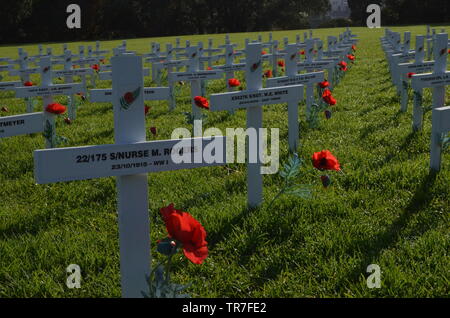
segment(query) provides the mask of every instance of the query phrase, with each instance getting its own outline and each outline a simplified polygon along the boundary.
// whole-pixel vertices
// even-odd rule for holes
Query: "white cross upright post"
[[[408,94],[409,79],[408,76],[409,73],[423,73],[432,71],[434,66],[434,61],[428,61],[424,62],[425,54],[425,50],[424,43],[425,37],[420,35],[416,36],[415,59],[415,63],[402,63],[398,65],[400,76],[402,81],[401,109],[403,112],[407,111],[409,97]],[[414,97],[413,120],[413,129],[416,131],[420,129],[422,125],[423,110],[422,109],[422,90],[416,91],[414,89]]]
[[[398,95],[402,96],[404,94],[403,90],[407,90],[407,87],[403,87],[403,79],[399,67],[399,63],[408,63],[410,59],[414,59],[415,55],[415,52],[410,52],[410,44],[411,32],[404,32],[404,43],[402,49],[402,53],[392,55],[392,59],[393,75],[394,76],[393,81],[394,84],[397,88]]]
[[[80,83],[63,84],[57,85],[52,84],[51,62],[50,57],[44,57],[40,59],[41,77],[41,86],[23,87],[16,88],[16,96],[20,98],[35,97],[40,96],[43,100],[43,106],[45,110],[46,106],[53,103],[53,96],[58,95],[68,95],[80,92],[85,92],[85,87]],[[55,115],[49,113],[44,111],[44,137],[46,138],[46,148],[54,148],[56,140],[55,128]]]
[[[129,54],[112,57],[113,72],[113,89],[115,144],[55,149],[54,151],[38,150],[34,152],[35,178],[38,184],[45,184],[116,176],[118,212],[122,298],[140,298],[149,292],[147,278],[151,272],[151,262],[150,223],[148,211],[148,173],[220,165],[225,163],[223,158],[205,158],[204,148],[214,142],[214,150],[225,153],[225,137],[201,138],[146,142],[145,120],[143,114],[144,101],[142,92],[143,88],[142,57]],[[174,161],[174,155],[180,154],[189,148],[190,162]]]
[[[65,57],[64,71],[68,72],[64,75],[64,83],[68,84],[69,83],[73,83],[73,73],[70,71],[73,71],[72,66],[73,66],[72,59],[71,51],[69,50],[64,51]],[[71,121],[76,119],[76,102],[75,98],[73,94],[69,95],[68,96],[69,100],[68,109],[68,117]],[[85,83],[81,84],[85,87]]]
[[[262,167],[261,158],[263,148],[262,121],[262,106],[267,105],[285,103],[290,101],[297,102],[301,99],[300,85],[274,88],[262,88],[262,62],[261,49],[262,47],[260,43],[252,43],[247,45],[246,50],[246,76],[247,90],[211,95],[211,111],[232,110],[230,109],[245,108],[247,111],[247,131],[254,130],[256,137],[256,144],[247,144],[247,154],[248,158],[247,173],[248,205],[251,207],[255,207],[261,204],[263,199],[262,186],[262,176],[261,171]]]
[[[277,77],[278,73],[278,59],[280,56],[278,50],[278,41],[276,40],[271,43],[273,43],[271,47],[272,65],[272,72],[274,77]]]
[[[311,73],[298,74],[298,63],[299,57],[298,46],[295,44],[289,44],[286,49],[285,60],[286,72],[286,76],[268,79],[266,83],[268,87],[277,87],[299,85],[300,96],[300,100],[303,100],[304,85],[313,85],[324,80],[324,71]],[[289,147],[291,152],[296,153],[298,148],[299,142],[298,101],[288,101],[288,125]]]
[[[85,66],[83,59],[85,58],[85,47],[83,46],[79,46],[79,53],[78,57],[80,60],[79,68],[84,68]],[[83,85],[86,86],[86,77],[83,73],[81,76],[82,82]]]
[[[412,86],[414,90],[420,90],[426,87],[433,87],[433,122],[438,123],[438,128],[435,128],[431,137],[431,169],[436,171],[440,170],[441,162],[441,139],[438,133],[436,133],[436,129],[440,130],[444,127],[448,127],[448,121],[445,125],[440,119],[435,119],[434,116],[439,116],[445,113],[446,118],[448,118],[447,111],[442,109],[445,105],[445,87],[450,85],[450,71],[446,71],[448,51],[448,34],[444,33],[436,34],[436,40],[433,45],[434,59],[434,69],[433,73],[417,75],[412,75]]]
[[[189,59],[187,72],[174,72],[169,75],[169,81],[176,82],[182,81],[186,82],[190,82],[191,86],[192,114],[194,120],[201,120],[201,111],[199,107],[195,103],[194,98],[197,96],[201,96],[201,88],[200,81],[203,80],[219,79],[223,77],[223,72],[219,70],[203,71],[199,70],[199,47],[188,47],[186,50]],[[200,132],[194,131],[194,136],[198,137]]]

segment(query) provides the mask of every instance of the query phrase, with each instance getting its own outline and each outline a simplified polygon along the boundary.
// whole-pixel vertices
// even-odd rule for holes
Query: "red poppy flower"
[[[209,103],[207,99],[201,96],[196,96],[194,99],[194,101],[196,105],[197,106],[204,109],[208,109],[209,111]]]
[[[323,100],[328,104],[332,106],[335,105],[336,105],[337,101],[332,95],[330,90],[329,89],[325,89],[322,95]]]
[[[351,54],[348,54],[347,57],[349,60],[354,61],[355,60],[355,56]]]
[[[154,135],[158,134],[157,133],[157,131],[156,127],[150,127],[150,132]]]
[[[147,115],[151,108],[150,106],[145,105],[144,109],[145,113],[145,115]]]
[[[408,78],[413,78],[411,77],[417,73],[411,72],[410,71],[407,75]]]
[[[448,51],[448,54],[450,54],[450,48]]]
[[[264,49],[261,53],[262,55],[266,55],[267,53]]]
[[[352,45],[352,50],[355,51],[356,51],[356,46],[354,45]]]
[[[62,105],[58,103],[54,103],[47,105],[45,109],[46,112],[58,115],[63,114],[66,110],[66,106]]]
[[[208,255],[208,250],[206,238],[206,232],[202,225],[193,217],[189,213],[174,209],[174,205],[173,203],[168,206],[160,209],[160,212],[165,223],[167,231],[170,237],[182,243],[184,255],[194,264],[202,264]]]
[[[208,66],[207,69],[208,70],[213,70],[212,67]]]
[[[314,153],[312,157],[312,161],[313,165],[316,169],[323,170],[334,170],[338,171],[341,170],[340,165],[337,159],[333,156],[329,150],[322,150],[324,151]]]
[[[264,77],[269,78],[273,77],[272,76],[272,70],[268,70],[264,72]]]
[[[299,52],[301,55],[305,55],[305,50],[303,50]]]
[[[329,87],[329,83],[326,79],[325,81],[318,83],[319,87],[321,88],[325,88]]]
[[[91,66],[92,69],[98,72],[100,69],[99,65],[97,64],[95,64]]]
[[[134,99],[133,93],[129,92],[127,92],[124,96],[124,101],[125,99],[126,103],[130,104],[133,103]]]
[[[344,61],[342,61],[338,63],[338,66],[340,66],[340,70],[343,71],[347,71],[347,63]]]
[[[24,84],[25,87],[33,86],[34,85],[33,82],[29,81],[26,81]]]
[[[235,78],[232,78],[228,80],[228,83],[230,87],[237,87],[241,85],[240,81],[239,80]]]
[[[315,55],[316,54],[319,52],[316,50],[313,51]]]
[[[279,60],[278,63],[279,68],[280,67],[284,67],[285,65],[285,64],[284,60]]]

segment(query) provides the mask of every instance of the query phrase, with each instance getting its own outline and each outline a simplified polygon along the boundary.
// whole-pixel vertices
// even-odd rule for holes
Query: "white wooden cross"
[[[263,142],[261,130],[262,126],[262,106],[267,105],[293,102],[297,102],[302,98],[301,94],[300,85],[288,86],[280,88],[262,88],[262,68],[261,43],[252,43],[247,45],[246,50],[246,78],[247,88],[245,91],[241,91],[210,95],[211,111],[218,111],[245,108],[247,111],[247,129],[256,129],[257,145],[247,145],[247,154],[255,159],[247,164],[247,174],[248,206],[255,207],[262,203],[262,187],[261,158],[258,158],[258,154],[262,153]]]
[[[0,124],[0,136],[5,137],[40,132],[45,132],[46,148],[53,148],[55,145],[56,138],[55,129],[55,115],[44,111],[45,112],[31,113],[26,115],[22,115],[6,117],[1,117]],[[52,85],[50,57],[44,57],[40,59],[41,77],[41,86],[23,87],[16,88],[16,97],[23,98],[41,96],[43,99],[44,110],[47,105],[53,103],[53,96],[58,95],[64,95],[76,93],[85,91],[82,84],[72,84]]]
[[[298,71],[313,72],[317,70],[321,71],[327,69],[333,68],[338,64],[337,60],[333,59],[325,59],[317,61],[313,61],[314,40],[308,39],[306,42],[306,49],[305,55],[306,57],[305,61],[298,64]],[[311,82],[306,85],[306,96],[307,114],[309,114],[311,110],[311,107],[314,102],[314,93],[316,85],[315,84],[322,81],[318,81],[318,78],[315,78],[316,82]]]
[[[116,176],[119,224],[120,260],[122,296],[130,298],[143,297],[143,293],[148,294],[147,278],[151,272],[151,263],[150,224],[148,212],[148,173],[219,165],[224,163],[223,157],[225,145],[225,137],[203,138],[146,142],[145,120],[142,112],[144,101],[142,92],[143,88],[142,57],[126,54],[112,58],[113,72],[113,87],[115,144],[83,147],[61,148],[53,150],[38,150],[34,152],[35,170],[35,177],[38,184],[43,184]],[[213,143],[217,151],[222,151],[222,158],[205,158],[204,147]],[[190,153],[191,162],[174,162],[174,155],[182,152]],[[129,92],[133,95],[132,101],[125,99]]]
[[[425,48],[424,44],[425,36],[419,35],[416,36],[415,59],[415,63],[400,63],[398,66],[399,76],[402,80],[401,103],[401,111],[406,112],[408,107],[408,99],[409,101],[408,91],[409,81],[408,74],[413,73],[418,74],[432,71],[434,67],[434,61],[428,61],[424,62],[425,54]],[[422,96],[422,90],[414,91],[413,128],[415,130],[419,130],[422,125],[422,118],[423,114],[422,107],[422,102],[420,96]]]
[[[446,71],[448,51],[448,34],[444,33],[440,33],[436,35],[436,40],[433,46],[434,58],[435,61],[433,73],[421,74],[412,76],[412,86],[414,90],[418,91],[429,86],[433,88],[433,115],[432,123],[437,125],[431,129],[432,130],[430,155],[431,153],[430,166],[432,170],[439,171],[441,164],[441,139],[440,134],[449,128],[448,113],[448,108],[445,107],[445,96],[446,86],[450,85],[450,71]]]
[[[186,51],[189,58],[188,67],[187,72],[176,72],[169,74],[169,81],[176,82],[182,81],[191,83],[192,114],[194,120],[201,120],[201,111],[199,107],[195,103],[194,98],[201,95],[201,87],[200,80],[207,80],[218,79],[222,78],[223,74],[222,70],[213,70],[199,71],[199,47],[188,47]],[[198,137],[197,131],[193,134]]]
[[[402,96],[403,83],[403,79],[400,71],[399,64],[404,63],[409,63],[409,61],[415,58],[416,51],[410,51],[411,33],[406,31],[404,34],[404,43],[402,47],[402,53],[399,53],[391,55],[393,71],[392,70],[393,78],[393,82],[397,89],[398,95]]]
[[[225,54],[220,57],[226,58],[225,59],[225,64],[223,65],[213,66],[213,69],[217,69],[223,71],[225,74],[226,83],[228,91],[234,91],[235,89],[229,85],[229,79],[234,78],[234,72],[237,71],[243,71],[245,68],[245,63],[241,63],[235,64],[234,61],[235,54],[234,50],[234,46],[230,44],[229,44],[225,46]]]
[[[268,87],[277,87],[299,85],[299,89],[301,93],[301,100],[303,100],[304,86],[312,86],[324,81],[324,72],[319,72],[298,74],[298,67],[299,53],[297,44],[289,44],[285,50],[286,51],[285,58],[286,76],[268,79],[266,83]],[[290,101],[288,102],[289,144],[290,151],[294,153],[297,152],[299,141],[298,103],[298,101]]]

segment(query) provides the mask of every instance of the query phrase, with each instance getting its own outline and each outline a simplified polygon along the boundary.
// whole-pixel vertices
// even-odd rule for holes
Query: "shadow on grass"
[[[360,260],[359,264],[355,265],[355,269],[348,273],[347,277],[338,283],[339,288],[347,288],[349,282],[358,282],[362,273],[366,273],[366,267],[375,262],[383,250],[388,249],[396,245],[401,238],[404,230],[410,222],[413,216],[427,207],[433,198],[433,193],[431,190],[436,180],[437,174],[433,172],[429,172],[417,187],[413,196],[408,204],[400,215],[384,232],[380,232],[377,237],[371,239],[354,241],[344,254],[351,255],[358,251],[363,251],[364,253]],[[430,227],[429,223],[426,224],[420,223],[412,230],[417,237],[426,232]]]

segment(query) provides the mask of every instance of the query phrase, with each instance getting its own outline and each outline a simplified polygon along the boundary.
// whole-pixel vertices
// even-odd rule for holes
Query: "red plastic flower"
[[[325,81],[318,83],[319,87],[321,88],[325,88],[329,87],[329,83],[326,79]]]
[[[316,169],[323,170],[334,170],[338,171],[341,170],[340,165],[337,159],[333,156],[329,150],[322,150],[324,151],[314,153],[312,157],[312,161],[313,165]]]
[[[278,66],[281,67],[285,67],[285,63],[284,60],[278,60]]]
[[[355,51],[356,51],[356,46],[354,45],[352,45],[352,50]]]
[[[407,75],[408,78],[413,78],[411,77],[417,73],[411,72],[410,71]]]
[[[305,55],[305,50],[303,50],[299,52],[301,55]]]
[[[336,105],[337,101],[332,95],[330,90],[329,89],[325,89],[322,95],[323,100],[328,104],[332,106],[335,105]]]
[[[150,132],[154,135],[158,134],[157,133],[157,131],[156,127],[150,127]]]
[[[194,101],[196,105],[197,106],[204,109],[208,109],[209,111],[209,103],[207,99],[201,96],[196,96],[194,99]]]
[[[338,63],[338,66],[340,66],[340,70],[343,71],[347,71],[347,63],[344,61],[342,61]]]
[[[208,66],[207,69],[207,70],[211,71],[209,70],[213,70],[212,67]]]
[[[272,70],[268,70],[264,72],[264,77],[269,78],[270,78],[274,75],[272,75]]]
[[[206,231],[200,223],[188,213],[174,208],[174,204],[173,203],[168,206],[160,209],[160,212],[165,223],[167,231],[170,237],[182,243],[184,255],[194,264],[202,264],[208,255],[208,250],[206,238]]]
[[[124,96],[124,101],[125,99],[126,103],[130,104],[133,103],[134,99],[133,93],[129,92],[127,92]]]
[[[100,69],[99,65],[97,64],[95,64],[91,66],[92,69],[98,72]]]
[[[266,55],[267,53],[264,49],[261,53],[262,55]]]
[[[349,60],[354,61],[355,60],[355,56],[352,54],[348,54],[347,57]]]
[[[26,81],[24,84],[25,87],[33,86],[34,85],[33,82],[29,81]]]
[[[66,110],[66,106],[62,105],[58,103],[54,103],[47,105],[45,109],[46,112],[58,115],[63,114]]]
[[[241,85],[240,81],[239,80],[235,78],[232,78],[228,80],[228,83],[230,87],[237,87]]]

